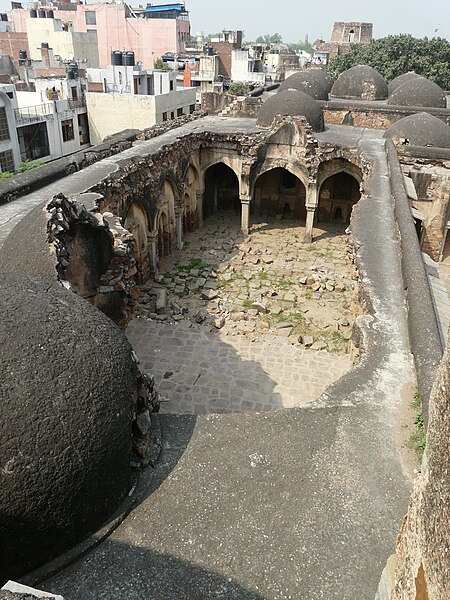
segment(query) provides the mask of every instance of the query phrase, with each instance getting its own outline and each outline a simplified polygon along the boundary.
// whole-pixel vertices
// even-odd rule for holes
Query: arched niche
[[[224,163],[220,162],[209,167],[206,171],[204,177],[203,216],[204,219],[219,211],[233,211],[240,214],[239,179],[234,171]]]
[[[255,218],[262,217],[281,215],[285,218],[292,218],[302,220],[306,220],[306,209],[305,205],[306,197],[306,190],[305,186],[301,180],[289,170],[280,167],[276,167],[262,173],[257,179],[254,186],[254,207],[253,212]]]
[[[134,238],[133,253],[137,267],[137,273],[136,278],[139,283],[143,283],[149,276],[149,271],[148,238],[149,224],[146,210],[143,206],[137,203],[132,203],[129,209],[124,222],[124,227],[133,234]]]

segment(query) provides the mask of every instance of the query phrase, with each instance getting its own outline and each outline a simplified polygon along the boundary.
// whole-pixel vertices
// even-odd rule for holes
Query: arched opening
[[[349,32],[348,37],[348,41],[349,43],[353,43],[355,38],[355,32],[352,28]]]
[[[284,219],[290,218],[304,220],[306,219],[306,209],[305,205],[306,193],[305,187],[301,180],[289,171],[283,168],[274,168],[262,174],[255,183],[254,194],[255,203],[254,208],[254,215],[257,217],[280,216]]]
[[[124,227],[133,234],[135,242],[133,246],[133,255],[136,261],[137,269],[136,279],[137,283],[143,283],[149,276],[149,260],[147,234],[148,234],[148,220],[146,210],[140,205],[134,202],[130,207],[124,222]]]
[[[237,176],[231,168],[221,162],[208,168],[205,174],[205,188],[203,200],[203,218],[206,218],[218,211],[231,211],[240,212],[239,182]]]
[[[324,180],[320,188],[317,215],[317,219],[318,223],[332,223],[348,225],[350,221],[351,214],[353,207],[360,199],[360,189],[358,180],[352,175],[346,172],[338,172]]]
[[[158,240],[157,244],[158,248],[158,256],[159,258],[167,256],[171,253],[171,237],[169,229],[169,221],[166,213],[162,212],[159,217],[157,225],[158,235]]]
[[[183,228],[184,232],[193,230],[197,225],[197,200],[196,196],[199,186],[199,179],[197,170],[191,164],[186,171],[185,181],[186,191],[183,201],[184,207]]]

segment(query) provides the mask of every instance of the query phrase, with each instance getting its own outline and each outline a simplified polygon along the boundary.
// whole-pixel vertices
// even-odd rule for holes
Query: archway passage
[[[231,168],[221,162],[208,168],[205,174],[205,187],[203,203],[203,218],[206,218],[218,211],[231,211],[240,212],[239,183],[237,176]]]
[[[350,221],[351,214],[353,207],[360,199],[360,191],[358,179],[345,172],[340,172],[327,178],[323,183],[320,189],[317,216],[318,223],[333,223],[347,225]]]
[[[167,215],[163,212],[159,217],[157,231],[158,229],[158,254],[159,258],[167,256],[171,253],[171,237],[169,229],[169,223]]]
[[[133,249],[134,257],[136,261],[137,271],[136,277],[137,283],[142,283],[147,280],[150,274],[150,264],[148,250],[147,234],[149,229],[147,215],[145,209],[137,203],[133,203],[128,212],[123,226],[132,233],[135,241]]]
[[[259,177],[256,182],[254,192],[255,205],[254,210],[255,217],[280,215],[284,218],[291,218],[305,220],[306,216],[305,200],[306,198],[306,189],[300,179],[284,168],[275,168],[266,172]]]

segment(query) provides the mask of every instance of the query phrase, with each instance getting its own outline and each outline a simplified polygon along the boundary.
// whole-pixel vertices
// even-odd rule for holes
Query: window
[[[174,82],[172,81],[170,81],[170,91],[173,91],[174,89]]]
[[[175,113],[173,112],[171,112],[171,119],[174,119],[175,117]]]
[[[12,172],[16,169],[14,169],[14,165],[13,154],[11,150],[7,150],[9,151],[1,152],[0,155],[0,172]]]
[[[191,105],[190,106],[190,114],[191,114],[195,112],[195,104]]]
[[[168,113],[167,112],[163,112],[163,113],[162,117],[163,121],[167,121],[168,117]]]
[[[179,117],[183,115],[183,110],[182,108],[178,108],[177,111],[177,117]]]
[[[74,134],[73,121],[72,119],[68,119],[61,122],[63,141],[66,142],[74,139]]]
[[[86,11],[85,14],[85,21],[87,25],[96,25],[96,12],[94,11]]]
[[[10,135],[8,125],[6,113],[6,109],[4,107],[0,107],[0,141],[8,140],[10,139]]]
[[[6,94],[10,99],[14,99],[14,93],[12,92],[6,92]]]

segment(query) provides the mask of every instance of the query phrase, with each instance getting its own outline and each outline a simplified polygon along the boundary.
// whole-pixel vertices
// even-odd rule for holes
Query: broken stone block
[[[293,327],[292,323],[288,322],[281,322],[277,324],[276,328],[278,329],[293,328]]]
[[[158,291],[156,299],[156,311],[158,315],[161,315],[165,313],[167,308],[167,291],[164,287],[158,290]]]
[[[312,299],[316,300],[320,300],[322,298],[322,294],[320,292],[316,292],[312,294]]]
[[[226,322],[224,317],[218,317],[214,319],[214,327],[217,329],[221,329],[225,326],[225,322]]]
[[[309,335],[301,335],[299,338],[300,343],[302,343],[305,347],[309,347],[313,345],[314,341],[313,337]]]
[[[342,318],[340,319],[339,320],[339,326],[342,327],[348,327],[350,324],[347,318]]]
[[[315,282],[311,287],[311,289],[315,292],[319,291],[320,290],[322,286],[317,282]]]
[[[292,302],[293,304],[296,300],[296,296],[295,295],[291,293],[286,293],[283,299],[283,300],[287,302]]]
[[[142,435],[146,435],[149,431],[151,426],[151,422],[150,415],[148,409],[143,412],[137,415],[136,419],[136,423]]]
[[[207,312],[206,308],[202,308],[198,310],[194,317],[195,321],[200,324],[201,323],[205,320],[208,315],[208,310]]]
[[[347,289],[346,288],[345,284],[341,283],[338,283],[335,288],[336,291],[339,292],[343,292]]]
[[[183,285],[176,285],[174,290],[176,294],[180,294],[184,293],[185,289],[185,286]]]
[[[286,327],[282,329],[277,330],[277,335],[284,337],[289,337],[291,334],[293,329],[292,325],[291,327]]]
[[[279,315],[284,310],[281,307],[277,306],[272,308],[271,307],[270,313],[274,315]]]
[[[208,300],[212,300],[218,297],[218,293],[216,291],[209,289],[207,290],[203,290],[201,295],[202,295],[203,298]]]
[[[259,302],[253,302],[251,306],[252,308],[257,310],[258,313],[267,314],[269,311],[269,309],[263,304]]]
[[[203,287],[206,289],[216,289],[218,284],[217,285],[217,280],[211,278],[206,281]]]
[[[299,279],[299,283],[302,285],[306,285],[307,283],[308,278],[304,277],[302,277]]]
[[[313,350],[319,351],[324,350],[327,348],[327,344],[324,342],[320,341],[316,341],[311,347],[312,351]]]
[[[198,278],[196,282],[197,287],[199,287],[199,288],[204,286],[206,282],[206,279],[204,278]]]

